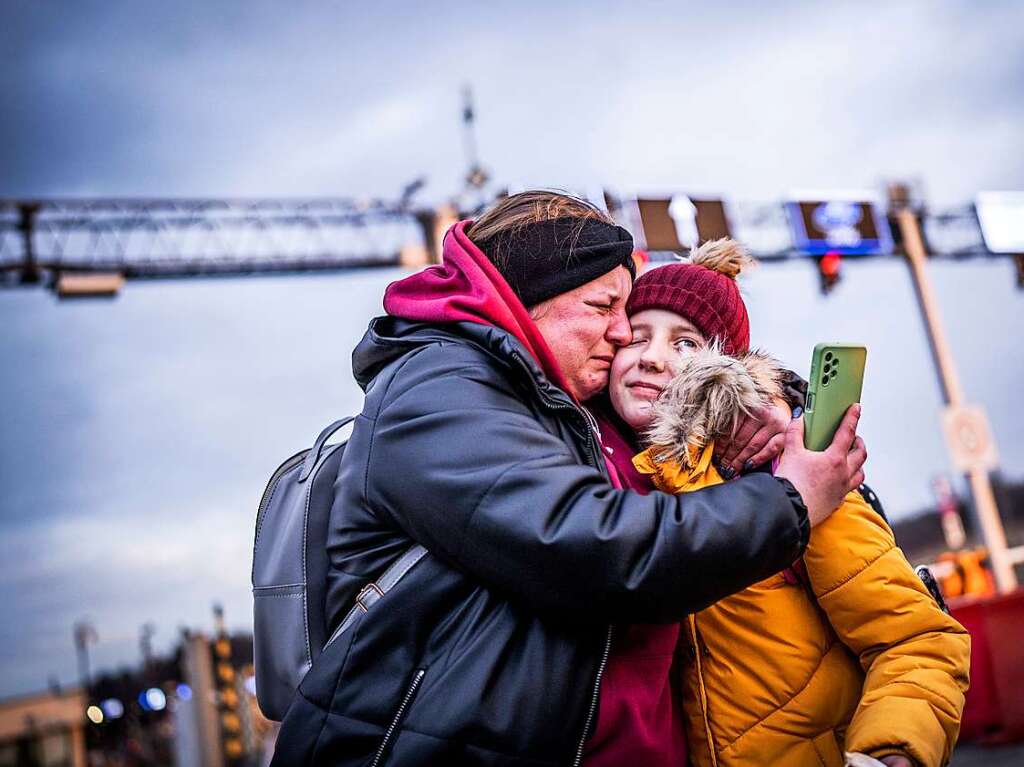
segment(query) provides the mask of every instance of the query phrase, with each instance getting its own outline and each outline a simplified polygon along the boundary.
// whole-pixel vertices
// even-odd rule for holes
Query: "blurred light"
[[[256,681],[254,676],[250,675],[244,681],[244,685],[246,689],[250,694],[254,696],[257,694],[256,689]]]
[[[839,273],[841,265],[841,256],[835,252],[829,252],[822,257],[821,264],[821,271],[827,276],[834,276]]]
[[[156,711],[160,711],[164,709],[166,705],[166,697],[164,692],[158,688],[151,688],[145,692],[145,700],[151,710]]]
[[[235,669],[228,663],[222,662],[217,664],[217,672],[218,676],[222,682],[229,683],[233,681],[235,677]]]
[[[147,695],[146,691],[144,691],[139,693],[137,697],[137,703],[143,710],[147,711],[151,710],[147,700]]]
[[[92,705],[87,708],[86,715],[91,722],[95,724],[101,724],[104,720],[104,715],[102,710],[98,706]]]
[[[186,684],[182,683],[177,685],[176,689],[176,693],[179,698],[184,701],[192,700],[192,689]]]
[[[818,258],[818,262],[821,292],[827,295],[838,283],[841,276],[841,269],[842,259],[840,253],[831,251]]]
[[[221,722],[223,730],[229,733],[238,733],[241,728],[241,720],[237,714],[230,712],[226,712],[221,715]]]
[[[124,713],[124,707],[121,701],[115,698],[105,700],[100,703],[100,707],[107,718],[112,719],[119,719]]]
[[[243,752],[241,741],[237,738],[230,738],[225,741],[224,749],[227,756],[232,759],[236,759],[242,756]]]

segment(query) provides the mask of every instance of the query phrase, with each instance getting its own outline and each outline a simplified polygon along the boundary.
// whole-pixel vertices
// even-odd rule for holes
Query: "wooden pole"
[[[939,308],[927,271],[927,256],[917,215],[907,206],[895,213],[932,351],[945,401],[948,406],[959,407],[966,404],[952,354],[940,320]],[[988,471],[979,465],[966,472],[998,589],[1002,594],[1015,590],[1018,584],[995,499]]]

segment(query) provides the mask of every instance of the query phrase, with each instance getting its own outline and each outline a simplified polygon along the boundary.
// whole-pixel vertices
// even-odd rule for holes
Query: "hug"
[[[693,251],[691,260],[636,274],[632,238],[602,211],[581,199],[550,192],[527,192],[503,199],[475,221],[462,221],[447,232],[441,264],[388,286],[383,316],[373,320],[353,355],[353,372],[366,397],[338,470],[328,533],[327,625],[339,626],[360,594],[417,543],[428,552],[383,597],[323,649],[292,701],[278,739],[274,765],[768,765],[841,767],[846,759],[872,757],[895,767],[945,765],[956,739],[968,678],[969,639],[964,629],[937,606],[897,547],[887,523],[860,496],[867,450],[856,432],[860,406],[851,407],[826,451],[809,451],[803,445],[803,382],[765,354],[751,351],[749,319],[735,279],[749,260],[736,242],[709,243]]]

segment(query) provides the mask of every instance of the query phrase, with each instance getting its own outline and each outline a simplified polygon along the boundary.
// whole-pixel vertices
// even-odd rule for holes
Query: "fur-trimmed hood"
[[[772,398],[780,396],[783,371],[777,360],[759,350],[752,350],[738,357],[724,355],[719,347],[714,346],[698,351],[680,362],[675,376],[654,404],[654,420],[644,436],[648,445],[656,446],[656,461],[676,460],[685,468],[691,468],[691,455],[700,451],[710,442],[735,430],[741,417],[769,403]]]

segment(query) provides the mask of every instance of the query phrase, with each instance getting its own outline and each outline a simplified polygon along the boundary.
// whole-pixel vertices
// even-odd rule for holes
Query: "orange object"
[[[949,573],[941,578],[940,584],[943,596],[947,599],[960,597],[965,594],[965,582],[963,570],[958,560],[957,554],[953,552],[944,552],[937,557],[939,562],[948,562],[951,566]]]
[[[987,566],[988,562],[988,554],[984,548],[979,548],[972,551],[961,553],[958,558],[964,575],[964,594],[982,597],[993,596],[996,592],[994,578]]]

